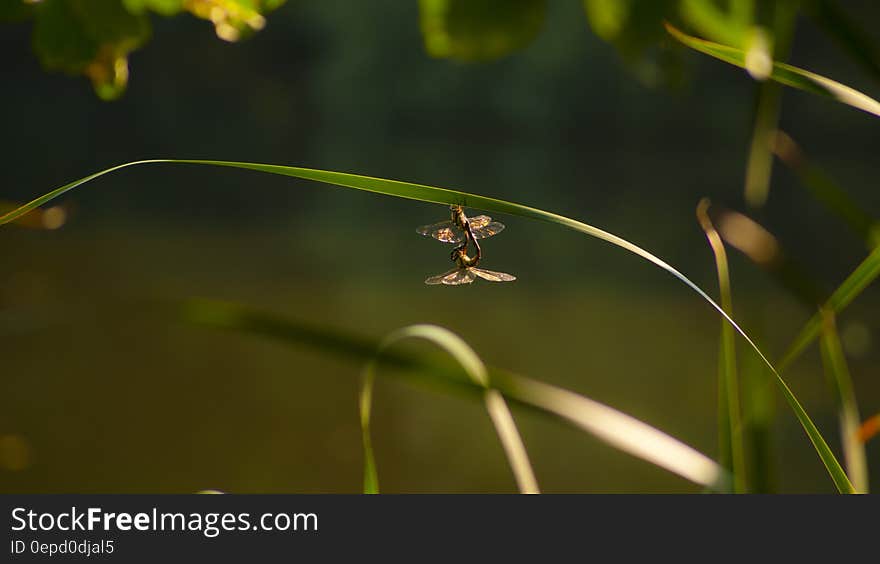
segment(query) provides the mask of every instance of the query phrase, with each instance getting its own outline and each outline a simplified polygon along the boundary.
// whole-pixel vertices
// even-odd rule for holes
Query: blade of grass
[[[826,310],[820,313],[822,322],[820,343],[825,370],[838,406],[840,417],[841,433],[848,473],[852,478],[856,492],[863,493],[867,491],[867,465],[863,446],[859,438],[860,419],[851,380],[835,326],[833,312]],[[734,212],[726,212],[726,217],[732,217],[740,222],[745,221],[753,222],[753,229],[763,230],[750,239],[767,239],[762,243],[745,242],[745,236],[733,237],[734,231],[727,234],[738,244],[741,250],[758,265],[776,275],[797,298],[801,293],[795,290],[802,285],[793,285],[790,276],[785,276],[784,261],[778,244],[771,235],[749,219]],[[813,299],[806,299],[805,303],[817,303]],[[755,391],[765,393],[760,385]],[[795,153],[788,151],[791,156]],[[773,252],[766,251],[773,248]]]
[[[853,485],[858,493],[867,493],[869,487],[867,462],[864,444],[860,439],[861,418],[859,413],[852,380],[837,332],[834,314],[827,310],[822,312],[823,318],[823,325],[820,343],[824,368],[833,392],[839,415],[842,445],[848,473],[852,480]]]
[[[384,350],[401,341],[411,339],[424,339],[438,346],[456,360],[474,384],[484,389],[484,400],[486,408],[495,427],[520,492],[524,494],[538,494],[540,490],[522,440],[506,402],[497,390],[491,388],[487,369],[475,351],[461,338],[447,329],[434,325],[420,324],[405,327],[390,333],[380,344],[375,355],[367,364],[364,370],[364,385],[361,396],[361,415],[365,454],[365,493],[378,493],[378,483],[369,432],[369,416],[373,385],[375,379],[376,365]]]
[[[869,250],[880,245],[880,222],[876,221],[855,202],[840,185],[823,170],[809,161],[799,146],[789,135],[782,131],[777,131],[774,136],[773,152],[785,165],[795,173],[803,185],[813,196],[818,201],[838,217],[853,231],[867,243]]]
[[[63,206],[53,206],[45,209],[34,210],[34,213],[16,218],[12,223],[26,228],[52,230],[62,227],[67,220],[68,212]],[[4,214],[19,208],[21,204],[0,200],[0,214]]]
[[[379,494],[379,489],[378,475],[372,443],[370,426],[371,418],[372,398],[375,380],[375,373],[366,371],[362,376],[361,388],[359,396],[359,411],[364,459],[364,475],[363,490],[365,494]]]
[[[743,434],[747,439],[748,454],[746,458],[748,465],[747,481],[751,492],[764,494],[776,492],[776,479],[774,433],[773,425],[776,418],[776,398],[770,386],[766,367],[753,355],[748,355],[743,358],[741,374],[743,381]]]
[[[821,309],[838,314],[847,306],[869,285],[880,275],[880,247],[876,247],[859,265],[832,294]],[[817,312],[807,322],[800,332],[795,338],[778,364],[780,373],[789,367],[820,334],[822,326],[822,312]]]
[[[746,216],[726,210],[721,217],[721,222],[725,227],[722,231],[724,238],[763,269],[771,273],[796,297],[809,306],[819,303],[813,284],[794,264],[786,260],[776,239],[762,227]],[[855,490],[863,493],[867,485],[867,472],[863,453],[856,444],[859,419],[845,362],[832,322],[832,335],[828,335],[828,321],[826,320],[822,341],[823,360],[841,415],[842,434],[849,475],[853,477]],[[761,441],[760,433],[769,433],[768,419],[759,411],[754,411],[743,418],[746,425],[758,431],[754,439]],[[759,401],[766,393],[762,386],[751,384],[753,396]],[[755,453],[766,450],[760,443],[756,442]],[[766,455],[760,454],[764,465],[768,459]],[[752,476],[760,476],[764,472],[752,472]]]
[[[833,99],[876,116],[880,116],[880,102],[854,89],[820,75],[784,63],[774,62],[769,78],[784,85],[792,87]],[[667,23],[665,28],[673,37],[688,47],[723,61],[743,68],[747,68],[746,54],[743,50],[728,46],[703,40],[686,34]]]
[[[777,125],[781,106],[782,89],[779,84],[768,81],[763,81],[758,88],[758,99],[752,136],[746,168],[744,194],[745,200],[748,205],[755,208],[764,206],[768,197],[770,181],[772,170],[772,155],[770,151],[770,145],[773,131]]]
[[[781,0],[776,2],[761,4],[772,12],[773,50],[767,49],[765,55],[767,64],[761,76],[750,70],[750,74],[761,81],[758,87],[757,102],[753,132],[746,168],[744,195],[747,204],[753,207],[762,207],[768,198],[773,164],[771,149],[774,131],[777,127],[781,110],[782,88],[778,82],[766,80],[773,58],[784,60],[788,58],[798,10],[797,4],[786,0]],[[744,61],[749,69],[749,54],[746,50]]]
[[[667,434],[635,418],[608,406],[567,390],[538,381],[499,371],[492,371],[491,378],[494,385],[508,397],[556,414],[612,446],[716,491],[727,491],[730,487],[728,474],[707,456]]]
[[[735,333],[730,325],[722,321],[719,356],[718,383],[719,440],[720,464],[732,472],[734,493],[742,493],[747,491],[744,449],[742,439],[742,427],[740,415],[739,386],[736,363]],[[707,212],[710,202],[704,198],[697,206],[697,218],[706,235],[715,258],[721,305],[728,315],[733,315],[732,298],[727,257],[721,238],[715,229]]]
[[[707,456],[650,425],[610,407],[573,392],[492,367],[487,367],[489,384],[509,400],[538,412],[551,415],[591,434],[613,447],[649,462],[702,486],[721,491],[729,488],[729,475]],[[289,345],[304,345],[340,358],[360,363],[374,361],[381,342],[334,328],[321,327],[282,318],[272,314],[257,311],[235,304],[199,299],[175,305],[173,314],[190,324],[275,339]],[[486,389],[470,378],[462,377],[460,368],[451,368],[429,356],[386,349],[378,359],[385,365],[398,369],[393,375],[401,376],[413,383],[446,393],[453,393],[479,400],[484,399]]]
[[[810,421],[809,427],[805,427],[807,434],[820,456],[839,492],[849,494],[855,493],[853,486],[845,472],[837,460],[824,438],[809,418],[806,412],[786,384],[780,379],[781,384],[780,388],[786,401],[793,410],[800,421]]]
[[[287,166],[225,161],[178,159],[152,159],[121,164],[72,182],[39,197],[0,218],[0,225],[7,223],[83,184],[105,174],[135,165],[157,163],[189,164],[237,168],[310,180],[391,196],[428,202],[459,205],[535,219],[559,225],[611,243],[644,259],[672,275],[695,292],[721,315],[745,340],[772,372],[779,387],[836,485],[844,491],[848,482],[842,468],[816,427],[767,357],[746,333],[705,291],[676,269],[651,253],[624,239],[594,226],[550,212],[507,201],[436,187],[338,172]]]
[[[795,297],[810,307],[824,300],[821,308],[838,313],[853,301],[880,273],[880,246],[875,249],[826,300],[822,298],[816,283],[799,264],[785,257],[776,238],[760,225],[750,218],[737,212],[725,210],[718,221],[718,230],[725,242],[739,250],[757,265],[771,274]],[[816,313],[805,325],[777,364],[779,373],[788,368],[820,334],[822,323],[821,313]]]

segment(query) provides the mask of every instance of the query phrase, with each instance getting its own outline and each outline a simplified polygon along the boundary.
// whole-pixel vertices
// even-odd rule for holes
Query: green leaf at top
[[[583,0],[584,7],[589,23],[597,36],[606,41],[612,41],[616,39],[626,26],[631,7],[631,0]]]
[[[227,41],[235,41],[260,29],[266,24],[263,14],[280,6],[285,0],[34,0],[23,9],[23,0],[0,0],[0,21],[22,18],[32,14],[34,19],[33,49],[45,70],[88,76],[98,96],[106,100],[116,99],[125,91],[129,77],[128,54],[148,41],[151,32],[149,12],[170,16],[186,11],[213,24],[217,36]]]
[[[426,50],[432,57],[457,59],[464,61],[484,61],[497,59],[518,50],[531,42],[542,28],[546,9],[546,0],[419,0],[421,27]]]
[[[653,0],[649,2],[638,2],[631,0],[583,0],[584,9],[589,23],[594,32],[602,39],[611,43],[627,58],[638,57],[649,48],[654,47],[663,36],[663,21],[676,13],[678,8],[676,0]]]
[[[32,16],[34,7],[33,3],[26,2],[23,0],[0,0],[0,22],[13,22],[27,19]]]
[[[784,85],[827,97],[880,117],[880,102],[854,89],[820,75],[784,63],[774,62],[769,78]],[[671,35],[685,45],[697,51],[742,68],[746,68],[746,54],[743,50],[693,37],[684,33],[673,26],[667,23],[666,28]]]
[[[104,99],[113,99],[121,95],[127,85],[128,73],[127,55],[146,41],[151,33],[147,16],[131,14],[116,0],[45,0],[37,6],[33,39],[34,49],[42,65],[48,70],[57,70],[72,74],[83,74],[90,78],[97,94]]]
[[[649,86],[662,84],[674,87],[680,84],[684,75],[680,55],[677,49],[670,49],[665,37],[663,22],[668,19],[677,17],[679,8],[677,0],[654,0],[650,1],[622,0],[583,0],[584,9],[590,26],[597,36],[613,45],[630,71],[643,83]]]
[[[72,74],[79,74],[96,55],[98,50],[98,44],[86,31],[73,5],[65,0],[48,0],[39,5],[36,14],[33,36],[33,48],[45,70],[58,70]]]
[[[209,20],[214,24],[216,35],[225,41],[234,42],[263,28],[266,22],[263,13],[274,9],[283,4],[283,0],[186,0],[184,7],[191,13],[199,18]],[[146,0],[152,2],[160,0]]]
[[[134,14],[142,14],[149,10],[164,16],[169,16],[177,14],[184,9],[185,0],[122,0],[123,4],[128,11]]]
[[[723,9],[713,0],[681,0],[680,7],[682,18],[702,34],[715,40],[739,47],[745,47],[747,35],[754,21],[754,6],[751,1],[736,1],[728,3],[727,10]]]

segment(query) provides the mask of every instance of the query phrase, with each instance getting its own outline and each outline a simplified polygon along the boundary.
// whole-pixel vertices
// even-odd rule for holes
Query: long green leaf
[[[820,75],[784,63],[774,62],[769,78],[784,85],[827,97],[880,117],[880,102],[854,89]],[[693,37],[684,33],[673,26],[667,23],[666,28],[671,35],[685,45],[693,49],[739,67],[746,68],[746,54],[743,50]]]
[[[833,293],[823,306],[824,310],[838,313],[851,303],[858,295],[880,275],[880,247],[877,247],[845,280]],[[789,347],[787,351],[779,362],[779,370],[783,371],[790,366],[820,334],[822,327],[822,312],[817,312],[808,321]]]
[[[557,418],[591,434],[613,447],[679,475],[697,484],[719,491],[729,489],[729,476],[719,465],[700,452],[648,424],[608,406],[573,392],[492,367],[486,367],[490,387],[517,404]],[[381,341],[333,328],[327,328],[290,320],[235,304],[206,300],[192,300],[174,308],[185,322],[198,326],[226,330],[275,339],[290,345],[305,345],[340,358],[360,363],[374,360]],[[461,377],[461,371],[424,354],[405,353],[397,349],[385,349],[380,358],[382,363],[399,370],[392,373],[413,383],[446,393],[454,393],[478,400],[485,399],[486,387],[472,377]]]
[[[541,493],[521,437],[506,402],[498,391],[490,387],[488,372],[483,362],[472,348],[457,335],[447,329],[435,325],[421,324],[409,326],[396,330],[383,339],[374,357],[366,366],[364,372],[364,384],[361,395],[361,418],[365,455],[365,493],[378,493],[378,481],[369,428],[372,391],[376,370],[376,364],[385,350],[398,342],[409,339],[423,339],[433,343],[444,350],[457,361],[474,384],[484,388],[484,402],[506,454],[520,492],[526,494]]]
[[[378,474],[372,442],[371,423],[372,399],[375,381],[375,373],[371,370],[365,370],[362,379],[359,397],[359,410],[364,462],[364,471],[363,490],[365,494],[379,494]]]
[[[629,241],[598,228],[564,216],[524,205],[449,189],[338,172],[287,166],[225,161],[178,159],[153,159],[125,163],[88,176],[60,187],[0,217],[0,225],[13,220],[49,201],[85,183],[105,174],[135,165],[155,163],[168,163],[219,166],[250,170],[316,181],[391,196],[428,202],[459,205],[536,219],[565,227],[611,243],[644,259],[672,275],[689,287],[717,311],[746,341],[772,372],[779,387],[811,441],[819,456],[834,481],[842,491],[847,491],[844,482],[848,483],[844,471],[818,430],[767,357],[738,324],[703,290],[678,270],[654,255]]]
[[[33,213],[17,218],[13,223],[27,228],[53,230],[62,227],[67,220],[68,211],[63,206],[59,205],[43,209],[34,210]],[[21,204],[0,200],[0,215],[18,209]]]
[[[763,81],[758,88],[758,98],[752,135],[746,167],[744,195],[747,204],[754,208],[760,208],[765,204],[769,194],[773,160],[771,150],[771,144],[774,131],[778,124],[781,107],[782,87],[777,83],[770,81]]]
[[[777,128],[781,111],[783,88],[779,83],[763,79],[767,76],[757,75],[753,69],[747,69],[753,76],[762,80],[758,87],[758,96],[752,137],[746,169],[744,196],[747,203],[753,207],[761,207],[766,203],[769,193],[773,161],[772,154],[773,133]],[[767,52],[762,54],[768,62],[774,58],[784,60],[788,58],[798,11],[798,4],[789,0],[779,0],[764,5],[771,14],[767,16],[772,22],[772,48],[768,46]],[[763,73],[770,70],[770,65],[764,65]],[[762,37],[761,33],[756,29],[756,37]],[[750,61],[747,50],[745,60]]]
[[[868,493],[868,471],[866,454],[864,444],[860,437],[861,420],[851,377],[836,328],[835,318],[833,312],[824,312],[822,336],[820,342],[824,368],[833,392],[837,406],[840,424],[841,442],[848,471],[857,492]]]
[[[736,362],[735,333],[730,325],[722,321],[719,357],[718,395],[719,427],[719,448],[721,455],[721,464],[732,471],[734,491],[738,493],[746,492],[746,468],[743,441],[739,395],[739,386]],[[697,208],[697,218],[706,235],[715,258],[722,307],[729,315],[733,315],[732,297],[727,256],[723,243],[708,214],[709,199],[702,199]]]
[[[745,443],[747,448],[746,459],[748,465],[747,481],[750,492],[761,494],[774,493],[776,489],[776,442],[774,435],[774,423],[776,419],[776,398],[771,386],[766,367],[753,355],[745,355],[740,373],[743,381],[743,414],[742,418],[743,428],[742,433],[748,439]]]

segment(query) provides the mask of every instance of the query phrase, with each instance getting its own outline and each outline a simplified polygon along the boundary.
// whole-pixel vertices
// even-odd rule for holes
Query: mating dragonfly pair
[[[482,250],[477,240],[491,237],[504,229],[504,225],[484,215],[468,218],[465,214],[462,206],[452,204],[450,220],[419,227],[416,233],[433,238],[439,241],[459,245],[451,252],[451,260],[457,265],[452,270],[426,279],[425,283],[431,285],[458,285],[472,283],[477,277],[494,282],[504,282],[516,280],[516,276],[477,267],[482,258]],[[473,258],[467,254],[468,243],[473,243],[476,253]]]

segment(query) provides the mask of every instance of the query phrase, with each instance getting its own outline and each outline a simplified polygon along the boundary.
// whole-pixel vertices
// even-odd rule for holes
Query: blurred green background
[[[158,165],[113,174],[64,197],[70,217],[62,229],[46,231],[7,226],[0,233],[0,492],[187,492],[209,488],[232,492],[357,492],[362,484],[356,365],[258,338],[186,326],[150,303],[196,296],[235,301],[296,319],[380,336],[407,323],[437,323],[468,340],[486,362],[572,389],[634,415],[709,454],[716,453],[716,372],[719,324],[717,314],[670,276],[609,245],[552,226],[503,216],[507,230],[484,244],[484,266],[518,275],[515,284],[428,288],[423,278],[448,269],[448,248],[418,236],[414,227],[446,218],[446,208],[230,169]],[[645,247],[715,293],[714,260],[693,212],[700,197],[743,211],[742,190],[757,86],[742,70],[681,51],[681,79],[668,84],[625,63],[618,52],[591,32],[579,1],[550,0],[540,34],[524,49],[498,60],[472,64],[430,57],[424,47],[416,1],[291,1],[267,16],[267,27],[240,43],[221,43],[206,22],[190,17],[154,18],[151,43],[130,55],[131,76],[126,94],[110,104],[96,97],[85,79],[45,73],[30,50],[31,23],[7,23],[2,28],[0,107],[4,145],[0,199],[23,202],[83,175],[126,161],[159,157],[220,159],[309,166],[445,186],[533,205],[595,224]],[[380,379],[374,409],[374,443],[383,492],[515,492],[515,485],[489,419],[480,405]],[[538,414],[513,409],[543,490],[551,492],[697,492],[698,487]],[[880,216],[876,154],[880,146],[875,117],[798,91],[785,91],[780,125],[874,217]],[[776,164],[768,205],[752,215],[777,235],[788,253],[830,291],[865,257],[865,245],[808,195],[790,171]],[[776,358],[811,313],[750,262],[731,250],[735,315]],[[867,290],[839,319],[863,416],[880,412],[880,293]],[[780,403],[772,430],[772,489],[784,492],[833,491],[833,485],[790,410]],[[800,17],[789,61],[876,95],[880,88],[806,18]],[[837,417],[815,347],[784,375],[838,453]],[[846,9],[857,19],[879,21],[876,4],[853,2]],[[874,483],[880,476],[880,444],[867,444]]]

